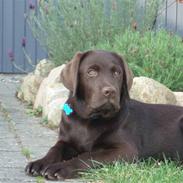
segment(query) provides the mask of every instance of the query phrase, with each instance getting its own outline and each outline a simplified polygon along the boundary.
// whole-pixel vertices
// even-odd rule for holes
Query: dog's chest
[[[100,132],[95,128],[93,128],[82,123],[83,122],[75,121],[64,121],[64,123],[61,128],[60,134],[60,138],[72,145],[79,151],[91,151],[96,141],[100,135]]]

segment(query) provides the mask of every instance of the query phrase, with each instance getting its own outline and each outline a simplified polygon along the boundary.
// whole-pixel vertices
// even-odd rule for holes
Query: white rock
[[[37,107],[42,107],[42,109],[45,104],[46,100],[45,101],[46,94],[47,80],[47,78],[43,79],[43,80],[36,95],[35,101],[34,104],[34,109],[39,108]]]
[[[65,64],[62,65],[57,67],[51,70],[47,78],[48,79],[48,83],[51,84],[60,82],[60,75],[62,70],[65,66]]]
[[[183,92],[173,92],[175,96],[177,101],[177,105],[183,106]]]
[[[38,63],[34,72],[35,75],[38,76],[43,77],[43,78],[47,77],[49,73],[55,66],[50,60],[44,59],[42,60]]]
[[[33,104],[35,100],[37,92],[38,92],[39,87],[41,83],[44,78],[45,77],[49,74],[50,70],[54,67],[54,64],[48,60],[44,59],[38,63],[34,72],[30,73],[26,76],[23,79],[23,81],[18,92],[17,93],[17,97],[22,100]]]
[[[48,97],[46,96],[47,94],[47,88],[49,88],[49,85],[52,85],[56,83],[60,83],[60,74],[65,65],[64,64],[60,66],[55,68],[52,70],[50,72],[47,78],[45,78],[42,82],[40,86],[37,94],[36,97],[34,104],[34,108],[38,108],[40,106],[44,108],[45,105],[46,107],[46,100],[44,100]]]
[[[164,104],[176,104],[176,99],[172,91],[162,84],[157,81],[154,80],[146,77],[135,77],[133,80],[133,84],[131,89],[130,92],[130,97],[139,101],[145,102],[145,103]]]
[[[65,65],[62,65],[58,67],[53,69],[48,76],[48,77],[43,80],[41,84],[38,92],[36,98],[34,105],[34,108],[42,107],[43,111],[43,117],[47,117],[49,126],[58,126],[59,122],[60,124],[61,114],[61,108],[60,106],[64,104],[68,97],[69,92],[68,89],[65,88],[61,82],[60,84],[60,74]]]
[[[49,114],[51,108],[55,106],[53,106],[53,101],[63,101],[65,102],[68,96],[68,90],[64,87],[62,83],[53,83],[55,84],[51,84],[47,86],[46,91],[46,95],[44,101],[45,99],[45,105],[43,107],[43,115],[45,116]],[[60,103],[61,106],[64,103]]]
[[[36,94],[38,90],[39,86],[40,83],[38,81],[41,79],[36,78],[34,74],[33,73],[29,73],[28,75],[23,78],[23,81],[17,94],[17,97],[22,100],[25,101],[27,101],[29,103],[33,103],[35,99]]]
[[[51,103],[49,103],[47,108],[49,112],[48,113],[47,115],[48,123],[50,126],[55,127],[59,125],[61,119],[62,111],[62,104],[64,104],[67,98],[67,97],[65,98],[61,98],[53,100]]]

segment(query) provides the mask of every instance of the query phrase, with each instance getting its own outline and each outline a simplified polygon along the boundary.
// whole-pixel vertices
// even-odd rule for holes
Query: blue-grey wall
[[[35,39],[32,34],[28,24],[27,23],[25,19],[26,13],[29,11],[34,11],[29,9],[30,3],[31,3],[36,6],[36,4],[37,0],[0,0],[0,73],[21,73],[21,71],[15,68],[12,64],[8,55],[8,52],[10,54],[14,54],[14,60],[13,62],[24,70],[26,71],[30,71],[33,69],[27,61],[24,55],[22,48],[22,38],[25,37],[26,39],[26,47],[25,47],[27,54],[31,57],[33,64],[36,64],[39,59],[44,58],[46,57],[46,53],[40,48],[39,44]]]

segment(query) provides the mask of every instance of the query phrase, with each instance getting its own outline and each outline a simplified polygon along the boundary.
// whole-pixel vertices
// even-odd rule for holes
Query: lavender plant
[[[27,43],[27,41],[26,37],[23,36],[21,40],[21,44],[23,53],[26,59],[26,60],[30,66],[31,66],[34,70],[36,66],[34,65],[31,58],[27,52],[25,48]],[[25,70],[17,64],[16,65],[15,58],[16,60],[14,53],[12,49],[9,49],[8,51],[8,55],[9,59],[11,62],[11,63],[13,66],[15,68],[19,71],[23,73],[27,73],[29,72]]]
[[[28,21],[32,29],[35,36],[46,49],[50,58],[58,65],[63,63],[71,58],[76,51],[80,50],[80,51],[89,49],[99,43],[104,41],[113,42],[114,40],[114,36],[123,33],[127,28],[131,26],[142,31],[152,28],[155,19],[157,15],[157,11],[163,0],[150,0],[144,5],[141,4],[142,1],[130,0],[132,1],[126,0],[40,0],[37,11],[31,11],[28,17]]]

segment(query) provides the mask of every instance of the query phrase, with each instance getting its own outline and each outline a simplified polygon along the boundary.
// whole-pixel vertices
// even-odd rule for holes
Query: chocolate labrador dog
[[[103,51],[88,51],[83,53],[77,53],[71,61],[66,65],[61,74],[61,79],[66,88],[70,89],[70,95],[64,106],[60,127],[59,137],[57,142],[43,158],[29,163],[24,171],[33,176],[40,175],[52,180],[56,180],[75,177],[79,172],[95,166],[94,160],[103,163],[111,163],[118,160],[122,160],[132,162],[136,159],[150,157],[162,158],[165,154],[168,158],[183,160],[183,107],[167,105],[147,104],[130,99],[128,92],[132,84],[132,73],[122,57],[115,53]]]

